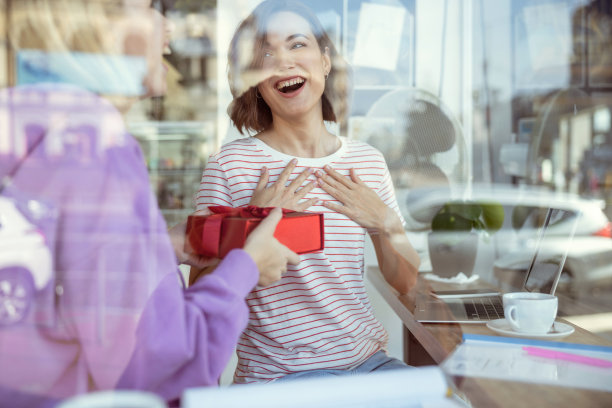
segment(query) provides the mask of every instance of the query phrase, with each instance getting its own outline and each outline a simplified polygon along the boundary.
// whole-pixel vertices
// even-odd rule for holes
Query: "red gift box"
[[[189,215],[187,222],[185,251],[213,258],[223,258],[231,249],[243,247],[249,233],[269,214],[273,207],[265,208],[253,206],[236,208],[224,206],[212,206],[207,208],[214,214],[208,215]],[[296,253],[301,254],[319,251],[324,248],[324,221],[323,214],[315,213],[299,212],[283,209],[283,216],[276,228],[274,236],[277,240]]]

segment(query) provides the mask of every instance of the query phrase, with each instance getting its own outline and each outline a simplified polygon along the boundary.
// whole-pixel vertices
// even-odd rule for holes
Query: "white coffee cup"
[[[558,304],[558,300],[556,296],[548,294],[525,292],[504,293],[503,298],[504,313],[506,320],[510,325],[514,331],[523,333],[534,334],[545,334],[549,332],[553,324],[557,314]]]

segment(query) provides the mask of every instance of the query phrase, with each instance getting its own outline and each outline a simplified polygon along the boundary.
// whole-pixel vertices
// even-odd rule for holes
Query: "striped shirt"
[[[293,372],[320,369],[351,369],[359,365],[376,352],[386,347],[388,334],[374,316],[363,282],[365,229],[347,217],[320,205],[314,205],[307,211],[324,213],[325,225],[325,250],[302,255],[298,266],[289,265],[288,271],[281,280],[267,287],[256,287],[247,298],[250,311],[249,321],[237,347],[238,362],[234,378],[235,383],[264,382],[273,380]],[[248,137],[225,144],[217,154],[211,156],[204,172],[197,198],[198,210],[210,205],[247,206],[261,174],[261,167],[266,166],[270,173],[270,183],[276,181],[280,173],[293,157],[275,150],[257,138]],[[295,179],[305,168],[320,169],[327,164],[348,178],[350,168],[355,168],[358,176],[401,216],[387,166],[381,152],[364,143],[341,138],[342,147],[332,155],[321,158],[298,158],[298,163],[289,180]],[[305,199],[316,197],[320,201],[340,203],[318,187],[308,193]]]

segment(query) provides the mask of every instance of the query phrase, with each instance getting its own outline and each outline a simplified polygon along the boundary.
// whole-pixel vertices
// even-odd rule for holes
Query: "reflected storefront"
[[[547,190],[575,195],[577,200],[595,202],[607,219],[597,209],[584,211],[579,227],[586,229],[574,237],[561,279],[559,295],[571,295],[559,308],[580,322],[596,322],[586,328],[609,338],[612,327],[604,322],[610,311],[610,235],[612,161],[608,150],[612,147],[612,131],[610,117],[612,110],[612,69],[610,65],[612,17],[612,5],[607,1],[513,1],[504,3],[505,10],[490,7],[489,2],[480,2],[477,13],[482,13],[484,25],[478,27],[483,45],[478,58],[474,58],[482,68],[479,81],[488,88],[489,103],[474,106],[474,112],[481,110],[488,120],[493,159],[502,163],[491,171],[492,181],[542,187]],[[509,254],[505,254],[496,264],[498,277],[501,263],[508,267]],[[492,43],[503,37],[508,45],[495,49]],[[506,129],[497,130],[500,122],[508,121]]]
[[[602,0],[315,0],[306,2],[314,10],[339,52],[352,65],[350,113],[343,123],[327,123],[331,132],[371,144],[382,152],[389,167],[408,236],[422,258],[421,272],[435,272],[429,242],[430,231],[438,229],[466,233],[476,244],[471,270],[457,271],[481,276],[487,283],[508,290],[520,288],[548,207],[568,214],[551,225],[554,238],[544,244],[552,262],[565,261],[557,287],[560,316],[607,340],[612,340],[612,66],[612,1]],[[258,4],[259,0],[154,0],[152,5],[166,17],[172,32],[165,56],[167,88],[165,95],[140,100],[123,113],[127,129],[138,140],[146,162],[149,180],[166,223],[172,226],[194,211],[202,173],[209,157],[224,144],[242,136],[231,124],[226,110],[232,99],[227,78],[227,52],[234,27]],[[0,85],[4,88],[40,82],[74,82],[80,73],[70,70],[72,58],[97,70],[94,54],[57,52],[50,56],[27,37],[28,27],[15,28],[19,0],[0,0]],[[99,76],[92,83],[87,75],[75,82],[95,93],[140,95],[147,62],[134,55],[113,60],[112,64],[124,76]],[[463,225],[442,226],[437,217],[446,203],[499,204],[498,220],[468,217],[465,210],[457,210]],[[0,157],[20,142],[0,128]],[[105,146],[93,143],[71,147],[94,157]],[[123,42],[131,35],[130,27],[125,27]],[[52,143],[48,149],[62,149]]]

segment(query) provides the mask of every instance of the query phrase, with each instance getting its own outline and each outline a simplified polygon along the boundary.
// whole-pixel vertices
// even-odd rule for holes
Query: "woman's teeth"
[[[296,85],[300,85],[306,81],[302,78],[295,78],[288,80],[279,82],[277,85],[277,89],[281,91],[287,91],[290,90],[286,88],[288,88]]]

